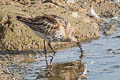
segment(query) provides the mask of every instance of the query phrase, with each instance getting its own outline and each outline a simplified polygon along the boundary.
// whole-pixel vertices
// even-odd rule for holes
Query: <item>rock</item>
[[[116,54],[120,54],[120,49],[117,49],[112,53]]]
[[[72,15],[73,17],[78,18],[79,16],[78,17],[78,12],[73,12]]]
[[[103,31],[105,35],[110,35],[115,33],[118,27],[119,29],[120,27],[119,17],[114,17],[112,18],[107,18],[102,20],[99,24],[101,27],[102,32]]]
[[[75,0],[67,0],[67,3],[75,3]]]
[[[97,18],[101,18],[98,16],[98,13],[97,15],[93,7],[94,6],[91,6],[89,16]]]
[[[116,36],[112,38],[120,38],[120,35]]]
[[[17,21],[13,18],[10,18],[9,16],[5,16],[8,17],[4,23],[3,21],[1,25],[3,26],[0,28],[1,39],[0,37],[0,49],[5,50],[3,49],[8,50],[21,50],[29,48],[27,47],[31,48],[35,45],[31,43],[34,43],[32,42],[36,43],[41,43],[42,40],[39,38],[35,36],[34,35],[29,28],[25,27],[24,26],[24,25]],[[38,45],[41,46],[40,44]]]
[[[116,54],[120,54],[120,49],[117,49],[115,50],[111,48],[106,50],[108,51],[116,55]]]
[[[94,10],[98,16],[99,15],[101,17],[108,17],[119,16],[120,14],[119,6],[120,7],[119,2],[118,4],[116,3],[111,2],[111,0],[80,0],[79,3],[80,7],[81,7],[88,10],[88,14],[89,13],[91,9],[90,9],[92,4],[93,7],[94,5]],[[78,4],[78,3],[77,2],[77,4]]]
[[[115,51],[111,48],[110,48],[108,49],[106,50],[108,51]]]
[[[19,80],[19,76],[16,74],[10,73],[8,69],[6,68],[7,69],[3,69],[0,65],[0,79],[3,80]]]
[[[110,35],[115,33],[116,29],[116,26],[112,25],[108,26],[104,31],[105,36],[106,35]]]

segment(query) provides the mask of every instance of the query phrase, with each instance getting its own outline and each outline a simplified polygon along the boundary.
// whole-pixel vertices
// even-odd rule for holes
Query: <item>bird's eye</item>
[[[78,38],[78,36],[76,35],[73,36],[76,38]]]

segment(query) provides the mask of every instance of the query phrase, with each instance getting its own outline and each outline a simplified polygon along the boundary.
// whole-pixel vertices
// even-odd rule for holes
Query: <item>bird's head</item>
[[[72,42],[78,42],[80,39],[80,33],[76,27],[71,27],[69,30],[69,32],[67,36],[69,41]]]
[[[79,33],[78,28],[74,27],[73,27],[69,29],[68,30],[68,35],[67,36],[69,41],[71,42],[75,42],[80,49],[81,53],[83,53],[83,52],[80,40],[80,31]],[[66,32],[67,32],[67,31],[66,30]]]

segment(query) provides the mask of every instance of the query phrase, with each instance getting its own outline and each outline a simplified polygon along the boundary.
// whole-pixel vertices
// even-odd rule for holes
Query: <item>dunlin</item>
[[[56,53],[54,49],[52,48],[51,43],[51,42],[55,41],[53,42],[59,42],[57,41],[64,42],[76,42],[79,47],[81,52],[83,53],[83,51],[81,45],[80,40],[77,34],[79,33],[79,31],[73,27],[71,27],[69,23],[67,21],[60,17],[55,15],[46,15],[42,16],[38,16],[34,18],[24,18],[20,16],[15,17],[18,19],[16,20],[18,20],[25,24],[26,25],[30,28],[32,29],[32,30],[35,34],[43,39],[44,39],[44,53],[46,54],[47,52],[45,44],[46,44],[46,40],[48,43],[48,45],[54,53]]]

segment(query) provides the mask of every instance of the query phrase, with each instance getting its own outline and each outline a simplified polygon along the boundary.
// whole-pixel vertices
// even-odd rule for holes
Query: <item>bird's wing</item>
[[[32,30],[37,31],[44,34],[50,34],[55,33],[56,30],[59,29],[60,25],[61,26],[59,22],[58,23],[57,19],[51,16],[38,16],[34,18],[25,18],[18,16],[17,15],[17,20],[21,21],[22,22],[26,25],[29,26]]]

